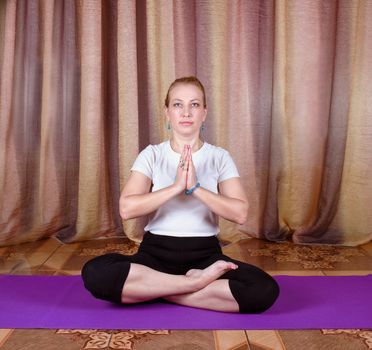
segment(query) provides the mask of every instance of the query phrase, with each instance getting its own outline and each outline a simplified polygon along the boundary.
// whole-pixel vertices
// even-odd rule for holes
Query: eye
[[[176,101],[173,105],[173,107],[178,108],[180,108],[182,106],[181,103],[177,102]]]
[[[197,102],[193,102],[192,105],[192,107],[197,108],[201,105]]]

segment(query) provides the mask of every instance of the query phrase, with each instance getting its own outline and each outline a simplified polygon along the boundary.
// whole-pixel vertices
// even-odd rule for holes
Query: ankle
[[[188,293],[192,293],[197,291],[203,288],[201,278],[192,275],[190,276],[185,275],[185,282],[187,287],[187,291]]]

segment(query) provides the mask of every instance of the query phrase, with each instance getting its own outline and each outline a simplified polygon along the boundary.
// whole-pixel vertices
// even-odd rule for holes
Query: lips
[[[180,122],[180,125],[185,126],[190,126],[194,123],[192,122]]]

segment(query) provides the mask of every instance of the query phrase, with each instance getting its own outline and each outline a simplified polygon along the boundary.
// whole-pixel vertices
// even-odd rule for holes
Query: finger
[[[185,147],[184,148],[181,154],[180,158],[180,162],[185,159],[186,155],[187,155],[187,151]]]
[[[185,162],[180,164],[179,167],[182,172],[187,172],[187,161]]]
[[[183,162],[183,165],[182,170],[185,172],[189,171],[188,170],[188,160],[187,156],[186,156]]]
[[[197,181],[196,174],[195,166],[194,166],[192,158],[192,155],[190,155],[189,160],[189,165],[188,174],[190,178],[189,179],[192,185],[195,185]]]
[[[192,167],[194,167],[192,156],[191,152],[189,155],[189,165]]]
[[[187,172],[188,164],[188,159],[187,152],[184,159],[184,170],[185,168]]]
[[[187,153],[186,147],[185,146],[180,157],[179,164],[179,168],[183,169],[185,165],[186,161]]]

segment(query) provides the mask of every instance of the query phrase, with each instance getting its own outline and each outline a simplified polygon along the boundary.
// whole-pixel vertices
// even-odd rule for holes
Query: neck
[[[183,150],[185,145],[190,145],[191,147],[192,153],[193,153],[200,149],[204,142],[200,140],[199,137],[191,138],[184,138],[176,137],[173,135],[170,140],[170,142],[172,149],[178,153],[182,153]]]

